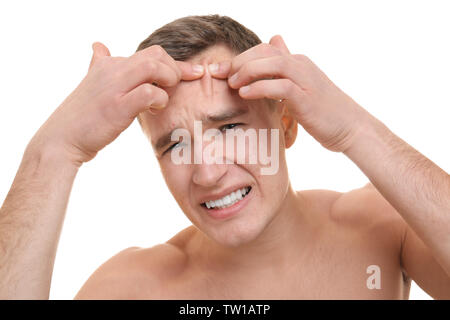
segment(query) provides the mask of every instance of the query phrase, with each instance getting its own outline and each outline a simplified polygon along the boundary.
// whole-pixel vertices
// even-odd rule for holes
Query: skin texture
[[[288,199],[293,198],[293,192],[290,188],[284,155],[285,139],[280,138],[280,167],[277,175],[265,176],[260,175],[260,164],[212,164],[176,165],[171,161],[170,152],[161,156],[162,150],[156,150],[163,175],[171,192],[187,217],[197,226],[216,241],[228,246],[238,246],[254,239],[276,215],[283,203]],[[257,130],[264,128],[276,128],[282,130],[282,108],[271,112],[265,102],[257,101],[246,102],[239,97],[236,91],[230,88],[224,80],[212,78],[208,72],[200,80],[180,83],[176,90],[169,90],[170,100],[168,107],[156,115],[145,114],[142,118],[146,126],[146,131],[150,133],[152,144],[158,139],[161,133],[168,132],[175,127],[184,127],[193,133],[193,120],[201,119],[204,114],[217,114],[230,110],[244,110],[248,112],[229,121],[212,123],[210,126],[204,125],[204,130],[211,128],[218,128],[231,123],[243,123],[236,128],[244,129],[253,128]],[[205,215],[201,207],[202,199],[211,195],[216,195],[229,188],[233,191],[244,186],[251,186],[253,199],[246,210],[256,213],[250,215],[246,215],[241,219],[233,219],[225,223],[216,221]],[[212,53],[207,51],[194,63],[201,62],[206,66]],[[222,47],[213,51],[220,51],[219,57],[229,57],[231,53]],[[274,234],[279,233],[284,229],[273,230]],[[197,92],[192,96],[190,92]],[[186,97],[190,97],[187,104]]]
[[[100,297],[146,299],[393,299],[408,298],[411,277],[436,299],[449,297],[450,280],[446,272],[433,256],[432,252],[415,233],[396,210],[371,183],[361,188],[345,193],[321,190],[292,191],[288,180],[283,149],[292,145],[296,136],[296,122],[304,121],[311,134],[329,150],[344,152],[357,160],[361,155],[351,148],[359,137],[351,124],[366,117],[378,125],[377,121],[335,87],[326,88],[331,82],[315,68],[311,91],[331,93],[331,97],[321,96],[318,103],[313,97],[303,98],[313,108],[332,99],[351,115],[338,126],[319,131],[311,124],[320,121],[309,115],[320,111],[296,109],[300,94],[290,88],[288,92],[293,98],[278,105],[273,114],[266,108],[261,98],[290,99],[289,94],[283,95],[282,88],[270,88],[278,94],[253,92],[252,100],[243,99],[249,107],[249,115],[230,120],[225,123],[241,123],[254,128],[278,128],[282,131],[280,145],[280,173],[274,176],[259,176],[255,167],[247,165],[187,165],[175,167],[168,156],[157,153],[162,171],[170,190],[193,225],[179,233],[165,243],[148,249],[130,248],[118,254],[99,268],[81,289],[76,298],[96,298]],[[145,130],[154,146],[159,134],[178,126],[172,119],[182,119],[182,126],[191,131],[193,120],[198,119],[205,113],[241,106],[243,101],[237,95],[237,89],[255,79],[274,75],[273,71],[264,71],[264,64],[259,65],[259,71],[254,71],[245,61],[258,65],[254,60],[277,51],[261,45],[263,53],[249,51],[235,58],[225,47],[217,46],[191,61],[205,65],[220,62],[217,73],[206,72],[200,80],[181,84],[174,90],[169,90],[170,101],[168,107],[156,115],[144,115]],[[198,204],[202,194],[241,184],[252,185],[253,197],[237,216],[225,221],[213,222]],[[368,277],[367,268],[373,264],[381,267],[381,289],[368,289],[366,282]],[[228,78],[237,70],[253,76],[242,76],[243,82],[232,87]],[[274,39],[281,48],[285,49],[279,38]],[[274,74],[280,76],[287,73],[285,69]],[[339,132],[339,139],[332,136],[331,132]],[[275,59],[267,59],[271,69]],[[239,92],[241,98],[250,96]],[[342,117],[341,112],[336,112],[336,117]],[[264,86],[255,82],[251,86]],[[218,129],[224,123],[216,123]]]
[[[164,243],[150,248],[129,248],[119,253],[101,266],[86,282],[77,295],[77,299],[190,299],[397,299],[408,298],[410,278],[435,298],[450,298],[450,251],[449,245],[450,176],[404,142],[338,88],[306,56],[290,54],[281,37],[276,36],[267,44],[261,44],[237,56],[222,46],[213,47],[186,63],[173,62],[158,48],[152,48],[128,58],[112,58],[104,45],[95,45],[91,67],[85,79],[44,125],[30,143],[12,188],[0,212],[1,258],[0,273],[2,297],[47,298],[54,256],[71,185],[80,165],[90,159],[129,125],[134,117],[140,112],[144,130],[153,145],[163,133],[180,125],[192,132],[193,121],[208,113],[232,109],[245,109],[248,113],[221,123],[209,124],[212,129],[235,123],[251,128],[280,128],[280,155],[279,174],[271,176],[258,175],[260,164],[210,164],[174,166],[169,157],[155,150],[166,182],[176,201],[193,224]],[[372,183],[346,193],[323,190],[294,191],[290,186],[284,155],[284,150],[294,144],[299,123],[325,148],[335,152],[342,152],[366,174]],[[222,221],[212,220],[200,205],[202,199],[245,184],[252,187],[247,204],[237,215]],[[381,271],[381,289],[367,289],[367,267],[378,265]],[[281,100],[272,111],[264,99]],[[102,115],[89,124],[85,112]],[[202,64],[204,72],[194,75],[194,64]],[[157,82],[160,88],[144,85],[144,89],[135,89],[149,82]],[[64,123],[63,119],[78,115],[80,120]],[[136,66],[148,60],[145,68]],[[210,63],[219,64],[210,70]],[[77,112],[83,105],[85,113]],[[76,123],[76,128],[64,129]]]

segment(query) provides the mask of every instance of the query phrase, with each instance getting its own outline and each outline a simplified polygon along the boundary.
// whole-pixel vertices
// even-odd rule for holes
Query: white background
[[[2,1],[0,5],[0,107],[0,202],[4,200],[18,168],[25,146],[39,127],[86,74],[91,55],[91,43],[100,41],[107,45],[113,55],[126,56],[133,54],[139,43],[157,28],[177,18],[188,15],[217,13],[230,16],[254,31],[266,43],[272,35],[282,34],[292,53],[305,53],[341,88],[401,137],[445,170],[450,173],[449,127],[450,113],[449,80],[450,68],[450,14],[447,1],[266,1],[163,1]],[[50,297],[54,299],[71,299],[94,270],[113,255],[130,246],[148,247],[165,241],[190,223],[178,207],[166,188],[149,144],[136,121],[118,139],[98,154],[94,160],[82,166],[75,181],[57,254]],[[317,188],[345,191],[362,186],[368,180],[352,162],[343,155],[326,151],[301,129],[297,142],[287,153],[292,183],[296,190]],[[430,299],[415,284],[411,291],[411,299]]]

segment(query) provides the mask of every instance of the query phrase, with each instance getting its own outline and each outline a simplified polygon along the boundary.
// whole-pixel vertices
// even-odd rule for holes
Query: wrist
[[[81,167],[82,163],[73,161],[66,157],[65,153],[62,149],[52,145],[48,144],[38,144],[30,143],[26,148],[23,157],[23,163],[38,163],[39,166],[43,168],[52,168],[56,170],[57,168],[61,168],[70,172],[76,173],[80,167]]]
[[[356,159],[360,153],[364,153],[368,150],[372,149],[372,151],[377,148],[377,147],[390,132],[388,128],[379,120],[368,112],[366,112],[365,116],[361,118],[361,119],[358,123],[351,143],[347,149],[342,152],[351,159]]]

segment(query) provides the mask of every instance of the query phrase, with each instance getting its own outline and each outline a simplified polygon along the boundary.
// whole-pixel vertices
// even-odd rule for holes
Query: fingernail
[[[219,65],[216,63],[212,63],[214,64],[209,64],[208,66],[209,72],[213,74],[218,72],[219,68]]]
[[[204,70],[204,67],[201,65],[194,65],[192,68],[195,74],[203,74]]]
[[[229,78],[229,82],[231,83],[235,83],[238,77],[238,74],[236,73],[231,77]]]
[[[246,86],[244,86],[239,89],[240,93],[243,93],[244,94],[250,91],[250,86],[248,85]]]

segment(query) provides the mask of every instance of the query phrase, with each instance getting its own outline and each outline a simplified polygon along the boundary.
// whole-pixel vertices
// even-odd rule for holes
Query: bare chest
[[[362,247],[335,246],[331,248],[324,248],[316,250],[313,254],[293,257],[288,266],[280,270],[271,266],[258,270],[246,270],[239,272],[232,270],[218,274],[194,267],[188,268],[172,281],[159,290],[158,298],[167,299],[400,299],[407,298],[409,291],[408,284],[404,282],[402,273],[395,260],[391,259],[387,253],[382,250],[367,251]]]

